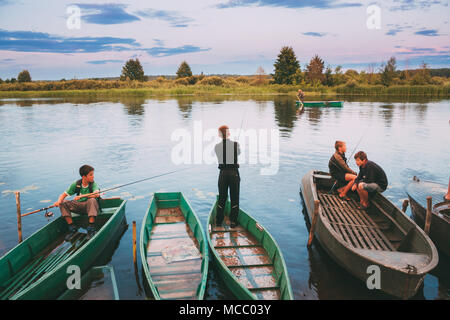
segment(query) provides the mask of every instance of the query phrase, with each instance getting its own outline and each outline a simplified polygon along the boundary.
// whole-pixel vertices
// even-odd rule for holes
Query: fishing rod
[[[190,167],[186,168],[180,169],[165,173],[153,176],[143,179],[135,181],[121,185],[103,190],[87,194],[85,194],[77,196],[79,200],[80,199],[86,197],[88,197],[94,195],[101,195],[106,193],[107,192],[127,186],[145,181],[153,179],[159,177],[167,175],[186,170],[193,168],[194,167]],[[55,207],[55,205],[53,205],[47,207],[30,212],[23,214],[22,217],[36,213],[42,211]]]

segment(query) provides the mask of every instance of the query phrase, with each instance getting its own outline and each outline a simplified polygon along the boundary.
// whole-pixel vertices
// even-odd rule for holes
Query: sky
[[[340,0],[207,0],[181,1],[175,0],[129,1],[33,0],[0,0],[0,79],[16,77],[21,70],[28,69],[34,80],[53,80],[78,78],[115,77],[120,75],[122,67],[128,59],[138,58],[142,64],[146,75],[174,75],[182,61],[187,61],[194,74],[255,74],[260,65],[267,74],[273,73],[273,65],[282,47],[289,46],[293,48],[303,70],[316,53],[333,69],[339,65],[345,69],[367,70],[370,65],[377,69],[393,55],[400,69],[419,67],[424,61],[431,68],[450,67],[450,51],[449,0],[394,0],[372,1]]]

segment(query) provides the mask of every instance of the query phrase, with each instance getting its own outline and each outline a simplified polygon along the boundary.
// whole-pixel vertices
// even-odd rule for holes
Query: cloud
[[[448,6],[448,3],[446,1],[430,0],[394,0],[393,2],[397,4],[398,5],[391,6],[390,11],[407,11],[411,10],[422,9],[420,10],[426,9],[434,5],[437,5]]]
[[[175,55],[189,53],[208,51],[212,49],[210,48],[205,49],[195,46],[189,45],[185,45],[180,47],[170,48],[160,46],[151,48],[150,49],[146,49],[146,51],[149,55],[157,57],[162,57]]]
[[[26,52],[41,52],[64,53],[81,53],[92,52],[115,51],[122,51],[136,49],[140,49],[140,44],[135,41],[135,39],[129,38],[103,37],[77,37],[79,38],[57,36],[39,32],[27,31],[11,31],[0,29],[0,50],[4,50]]]
[[[109,3],[111,4],[72,4],[81,8],[81,16],[84,21],[88,23],[105,25],[116,24],[120,24],[132,22],[141,20],[140,18],[134,15],[130,14],[125,11],[127,5]]]
[[[173,11],[158,10],[150,9],[142,10],[135,12],[135,14],[143,18],[157,19],[169,22],[172,27],[181,28],[188,27],[189,23],[193,22],[194,20],[190,18],[179,15],[177,12]]]
[[[398,54],[409,55],[427,55],[434,54],[437,56],[445,56],[449,54],[450,54],[450,50],[438,50],[435,48],[430,48],[424,47],[426,48],[418,47],[404,47],[398,46],[398,48],[401,48],[407,51],[401,51],[397,52]]]
[[[440,34],[438,34],[438,30],[432,29],[425,29],[427,30],[423,30],[415,32],[414,34],[418,35],[429,36],[440,36]]]
[[[3,6],[5,6],[13,3],[13,1],[9,0],[0,0],[0,7]]]
[[[295,0],[230,0],[227,2],[216,5],[217,8],[221,9],[239,7],[244,7],[253,6],[262,7],[266,6],[271,7],[298,8],[308,8],[327,9],[336,8],[355,7],[359,7],[363,5],[360,3],[355,3],[343,2],[335,0],[301,0],[303,1]]]
[[[303,34],[303,35],[315,37],[323,37],[327,35],[329,33],[321,32],[306,32],[301,34]]]
[[[97,65],[100,65],[108,63],[120,63],[124,61],[120,60],[93,60],[91,61],[86,61],[86,63]]]
[[[389,26],[390,28],[385,34],[387,35],[394,36],[398,33],[402,32],[406,29],[409,29],[413,27],[409,25],[389,24],[387,24],[388,28]]]

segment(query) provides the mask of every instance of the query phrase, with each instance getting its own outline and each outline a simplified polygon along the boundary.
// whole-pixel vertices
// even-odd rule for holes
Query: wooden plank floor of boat
[[[180,209],[178,208],[158,209],[155,219],[155,223],[152,228],[151,233],[150,240],[147,247],[147,261],[152,279],[159,292],[161,299],[184,299],[182,300],[197,299],[196,291],[201,281],[202,276],[201,269],[202,258],[168,263],[162,255],[162,249],[169,247],[176,247],[182,245],[194,245],[199,248],[198,242],[195,238]]]
[[[389,240],[383,230],[389,227],[384,227],[385,221],[382,220],[375,222],[372,216],[366,213],[361,210],[357,209],[357,203],[352,199],[349,201],[343,201],[336,195],[328,194],[318,192],[319,199],[325,214],[334,231],[340,235],[345,242],[358,249],[378,250],[391,251],[397,251],[392,241],[395,241],[398,245],[402,238],[396,239],[392,236]]]
[[[213,244],[221,259],[238,280],[242,284],[260,299],[267,300],[276,300],[281,298],[280,289],[277,282],[277,276],[272,262],[266,251],[256,239],[246,230],[240,226],[232,229],[228,226],[220,227],[213,226],[211,233],[211,239]],[[229,225],[229,220],[227,216],[224,222]]]

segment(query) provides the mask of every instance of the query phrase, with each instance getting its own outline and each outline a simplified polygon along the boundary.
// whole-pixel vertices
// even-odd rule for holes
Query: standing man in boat
[[[59,207],[62,215],[65,219],[69,227],[69,232],[66,237],[66,241],[68,241],[78,232],[78,227],[74,225],[71,214],[71,212],[79,214],[87,214],[89,218],[89,224],[87,228],[87,239],[90,239],[95,233],[95,220],[98,214],[99,208],[98,198],[100,197],[98,184],[94,182],[94,168],[88,165],[83,165],[79,170],[81,179],[71,184],[66,191],[61,194],[58,200],[54,204],[54,206]],[[67,196],[71,196],[76,194],[73,200],[64,200]],[[96,193],[82,198],[81,195],[89,194]]]
[[[223,140],[215,146],[215,150],[218,160],[220,172],[218,182],[219,196],[216,219],[216,225],[219,226],[223,223],[225,205],[228,195],[228,189],[230,189],[231,206],[230,219],[230,227],[234,228],[238,225],[239,203],[240,180],[238,158],[240,151],[239,143],[229,139],[230,135],[229,127],[225,125],[218,128],[219,137]]]
[[[360,209],[367,209],[369,206],[369,196],[377,192],[383,192],[387,189],[388,181],[386,175],[383,169],[373,161],[368,160],[365,152],[359,151],[354,156],[356,164],[358,165],[360,170],[358,175],[352,188],[353,191],[357,190],[360,198]]]
[[[357,177],[357,173],[350,168],[347,163],[347,158],[345,157],[345,153],[347,149],[345,141],[335,141],[335,152],[330,159],[328,165],[330,174],[336,181],[338,188],[337,190],[341,199],[348,200],[347,193],[352,187]]]
[[[299,89],[297,95],[297,97],[299,101],[300,105],[299,106],[299,110],[298,108],[297,113],[299,113],[303,110],[304,104],[303,105],[304,99],[304,97],[305,95],[301,89]]]

